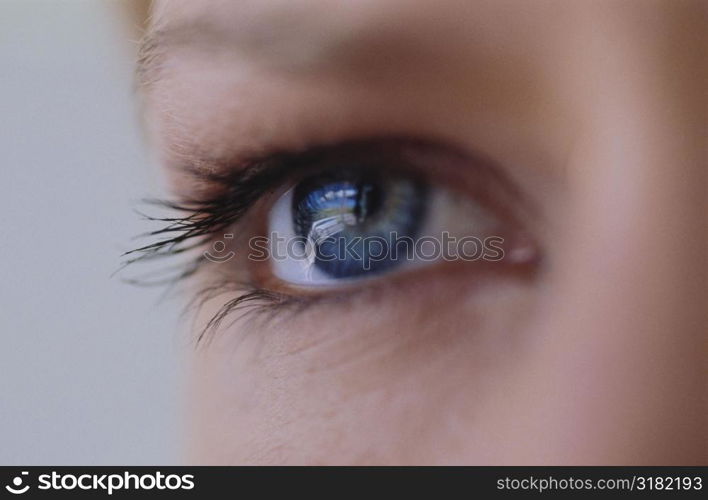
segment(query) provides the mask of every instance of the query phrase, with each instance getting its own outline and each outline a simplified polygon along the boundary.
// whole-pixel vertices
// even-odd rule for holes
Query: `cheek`
[[[192,460],[199,463],[346,464],[423,463],[479,463],[498,459],[493,443],[499,408],[496,403],[500,375],[517,363],[525,349],[524,333],[519,326],[529,322],[530,294],[516,283],[477,286],[471,294],[468,286],[434,290],[426,304],[402,300],[381,301],[375,306],[335,304],[302,314],[290,320],[264,325],[239,321],[221,332],[195,356],[193,386]],[[414,290],[411,295],[426,296]],[[513,309],[516,315],[504,314]]]

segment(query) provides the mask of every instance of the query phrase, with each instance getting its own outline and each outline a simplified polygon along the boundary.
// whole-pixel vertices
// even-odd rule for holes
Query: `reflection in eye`
[[[396,254],[401,241],[396,241],[396,235],[412,238],[418,236],[427,209],[425,185],[415,180],[403,177],[386,179],[372,172],[351,170],[339,173],[315,175],[302,181],[292,190],[291,210],[294,233],[312,247],[314,252],[312,266],[331,278],[353,278],[367,273],[376,274],[394,268],[397,264]],[[376,249],[366,241],[376,241],[380,248]],[[367,270],[366,262],[372,264]]]
[[[329,285],[380,276],[384,274],[462,257],[450,243],[462,237],[476,237],[478,244],[472,254],[468,248],[463,249],[470,260],[481,258],[480,247],[483,239],[492,235],[493,228],[499,226],[498,218],[474,199],[434,184],[415,174],[368,165],[353,165],[340,168],[335,167],[306,177],[284,193],[272,206],[268,219],[271,241],[272,273],[283,282],[299,285]]]

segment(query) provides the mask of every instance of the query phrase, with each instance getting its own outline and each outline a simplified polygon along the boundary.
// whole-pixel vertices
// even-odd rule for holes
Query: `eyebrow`
[[[303,15],[294,20],[274,17],[247,22],[225,23],[205,15],[176,23],[163,23],[151,26],[141,40],[136,70],[139,84],[145,86],[159,79],[167,56],[175,49],[201,50],[210,55],[226,54],[275,71],[289,73],[313,72],[324,69],[333,72],[339,70],[370,72],[394,66],[402,67],[408,64],[419,64],[421,59],[427,55],[434,59],[441,54],[431,52],[418,31],[412,32],[400,26],[347,24],[347,20],[337,19],[318,19]]]
[[[201,18],[179,24],[150,27],[140,42],[137,70],[138,79],[141,84],[146,84],[158,78],[165,57],[170,49],[185,48],[215,52],[222,51],[274,67],[291,71],[297,71],[307,67],[321,66],[343,56],[343,52],[348,51],[366,41],[340,32],[324,29],[310,30],[308,25],[266,26],[262,23],[246,24],[243,29],[239,26],[227,26],[209,19]]]

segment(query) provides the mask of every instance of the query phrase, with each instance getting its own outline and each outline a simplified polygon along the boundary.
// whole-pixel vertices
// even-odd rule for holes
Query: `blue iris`
[[[393,175],[383,176],[375,172],[362,169],[346,169],[340,172],[329,172],[314,175],[303,180],[295,187],[292,206],[293,224],[296,234],[309,242],[314,251],[313,265],[332,278],[353,278],[390,270],[401,264],[407,254],[409,242],[418,235],[426,210],[427,191],[422,183],[415,179]],[[401,250],[404,243],[407,250]]]

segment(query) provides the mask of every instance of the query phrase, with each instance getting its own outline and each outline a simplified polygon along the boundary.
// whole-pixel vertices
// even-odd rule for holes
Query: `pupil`
[[[364,222],[369,217],[375,216],[382,203],[382,194],[380,189],[375,184],[369,183],[362,183],[357,188],[358,190],[358,194],[354,211],[357,222]]]

